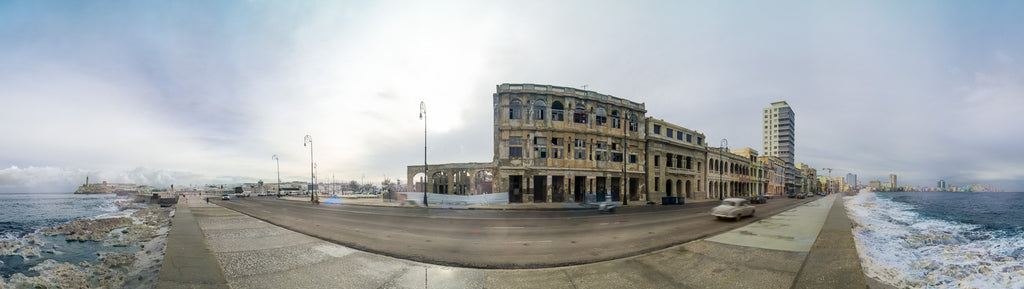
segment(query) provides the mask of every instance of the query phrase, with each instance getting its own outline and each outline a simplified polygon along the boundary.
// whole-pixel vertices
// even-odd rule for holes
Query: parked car
[[[749,202],[753,204],[765,204],[767,201],[767,196],[763,195],[756,195],[758,196],[753,196],[749,198]]]
[[[803,199],[807,197],[807,194],[805,193],[800,193],[796,195],[796,198],[799,199]]]
[[[723,200],[722,204],[712,209],[711,214],[712,215],[719,218],[731,218],[738,221],[745,216],[753,216],[755,212],[755,207],[751,205],[748,200],[740,198],[728,198]]]

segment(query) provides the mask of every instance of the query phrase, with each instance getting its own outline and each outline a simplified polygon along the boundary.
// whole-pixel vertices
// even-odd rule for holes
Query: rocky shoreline
[[[153,288],[157,283],[174,209],[125,201],[116,202],[123,214],[109,218],[81,219],[51,227],[44,228],[20,238],[0,240],[0,256],[19,256],[26,260],[45,259],[29,269],[29,275],[18,273],[9,276],[0,276],[0,288]],[[57,255],[77,253],[66,251],[72,242],[96,242],[98,246],[94,260],[75,263],[56,261],[50,258]],[[60,236],[64,241],[61,245]]]

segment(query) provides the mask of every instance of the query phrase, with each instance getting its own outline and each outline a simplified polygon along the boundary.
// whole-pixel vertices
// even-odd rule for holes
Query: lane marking
[[[522,229],[526,227],[502,227],[498,226],[496,227],[483,227],[486,229]]]
[[[502,243],[550,243],[553,241],[549,240],[543,240],[531,241],[526,240],[522,241],[506,241]]]

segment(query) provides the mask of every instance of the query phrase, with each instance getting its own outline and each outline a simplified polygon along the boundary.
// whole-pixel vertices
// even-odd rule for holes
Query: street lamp
[[[425,101],[421,101],[420,106],[420,111],[419,118],[424,121],[424,184],[423,201],[425,207],[429,207],[427,200],[427,189],[429,176],[428,172],[427,155],[427,132],[426,109]]]
[[[719,165],[718,164],[720,178],[719,189],[720,196],[720,200],[723,200],[724,190],[725,186],[723,181],[725,167],[723,165],[724,158],[723,156],[724,150],[728,147],[728,143],[727,139],[723,138],[720,144],[721,147],[719,152],[720,156]]]
[[[828,192],[828,194],[832,194],[832,183],[833,181],[831,177],[832,168],[822,168],[822,170],[827,170],[829,173],[829,177],[827,183],[826,189]]]
[[[279,159],[278,155],[274,154],[272,157],[272,159],[276,160],[277,164],[277,196],[279,199],[281,195],[280,180],[279,160]]]
[[[624,113],[623,120],[624,118],[624,122],[622,126],[623,130],[622,153],[622,170],[623,174],[622,181],[622,190],[623,194],[622,199],[622,205],[628,205],[627,181],[628,180],[626,168],[627,152],[627,125],[632,119],[630,113]]]
[[[310,186],[311,198],[311,202],[315,202],[315,193],[313,190],[315,182],[314,181],[314,172],[313,149],[313,141],[310,135],[305,135],[304,140],[304,146],[308,145],[310,149],[311,161],[311,181]]]

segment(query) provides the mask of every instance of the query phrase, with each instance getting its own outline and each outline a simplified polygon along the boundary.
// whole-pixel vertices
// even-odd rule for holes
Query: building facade
[[[762,115],[763,119],[762,128],[762,142],[764,155],[777,157],[783,160],[786,166],[785,178],[786,190],[795,190],[797,185],[796,180],[795,155],[795,113],[785,100],[771,103],[771,106],[763,109]]]
[[[705,163],[707,159],[707,149],[704,143],[705,134],[658,119],[648,117],[646,121],[646,162],[647,200],[656,201],[663,197],[682,197],[689,200],[707,199],[708,195],[706,191],[706,181]]]
[[[614,200],[621,200],[624,192],[626,201],[646,201],[644,175],[645,161],[645,118],[646,110],[644,104],[594,92],[567,87],[530,84],[500,84],[493,96],[494,120],[494,144],[495,184],[497,192],[509,192],[510,203],[580,201],[589,193],[600,195],[611,191]]]
[[[785,172],[786,168],[783,160],[777,157],[771,156],[763,156],[758,158],[758,161],[763,164],[764,168],[766,181],[764,184],[765,188],[765,192],[767,195],[778,196],[784,195],[785,185]]]

